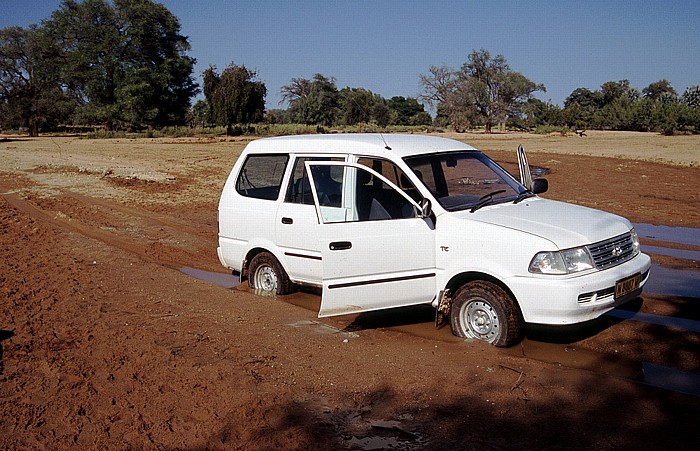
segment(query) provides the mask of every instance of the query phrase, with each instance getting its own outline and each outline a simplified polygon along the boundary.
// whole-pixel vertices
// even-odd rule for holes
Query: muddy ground
[[[161,449],[589,449],[596,448],[695,449],[700,441],[700,290],[698,286],[700,242],[647,233],[643,241],[659,274],[681,275],[673,290],[659,289],[583,327],[557,329],[529,326],[524,343],[505,350],[453,337],[448,328],[434,329],[431,309],[418,308],[317,320],[318,295],[303,292],[282,298],[264,298],[241,288],[229,289],[182,273],[182,268],[194,268],[208,280],[211,272],[224,272],[216,256],[218,195],[231,167],[247,140],[216,138],[93,141],[72,137],[6,137],[0,137],[0,449],[114,448]],[[590,133],[586,136],[457,135],[514,171],[516,143],[524,141],[532,165],[547,169],[551,189],[544,196],[618,213],[639,224],[700,228],[700,137],[666,137],[650,134]]]

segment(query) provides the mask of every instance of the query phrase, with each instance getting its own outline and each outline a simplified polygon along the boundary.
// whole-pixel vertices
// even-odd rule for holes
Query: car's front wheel
[[[249,269],[249,277],[248,281],[250,288],[262,291],[266,293],[284,295],[293,291],[293,286],[287,274],[274,256],[267,252],[261,252],[253,257]]]
[[[507,347],[515,344],[522,340],[522,321],[520,312],[515,302],[507,292],[497,285],[487,281],[478,280],[464,284],[456,293],[453,299],[450,317],[453,334],[465,338],[473,338],[483,340],[499,347]]]

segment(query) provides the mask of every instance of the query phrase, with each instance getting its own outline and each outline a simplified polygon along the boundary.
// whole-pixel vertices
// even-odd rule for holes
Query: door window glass
[[[303,204],[313,205],[314,202],[304,162],[309,161],[344,161],[343,157],[300,157],[295,160],[293,172],[289,183],[285,197],[285,202]]]
[[[310,165],[313,181],[317,196],[321,218],[324,223],[403,219],[416,217],[417,212],[415,206],[399,192],[373,173],[362,168],[340,165]]]

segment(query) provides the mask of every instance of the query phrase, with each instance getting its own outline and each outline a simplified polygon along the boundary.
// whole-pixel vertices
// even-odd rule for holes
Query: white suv
[[[323,288],[319,317],[347,314],[418,304],[432,304],[436,309],[436,325],[449,319],[454,335],[485,340],[498,346],[509,346],[522,340],[524,322],[557,325],[573,324],[590,320],[639,295],[649,275],[650,258],[640,252],[637,234],[628,220],[609,213],[537,197],[548,188],[545,179],[532,180],[524,152],[519,148],[522,184],[477,149],[451,139],[411,135],[345,134],[267,138],[251,142],[236,162],[222,192],[219,207],[219,259],[224,266],[246,279],[251,287],[284,295],[300,284]]]

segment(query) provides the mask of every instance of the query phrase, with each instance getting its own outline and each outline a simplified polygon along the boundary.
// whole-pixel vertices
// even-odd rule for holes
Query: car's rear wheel
[[[253,289],[260,290],[266,293],[284,295],[293,291],[293,286],[287,274],[274,256],[267,252],[262,252],[254,256],[250,264],[248,284]]]
[[[499,347],[506,347],[511,346],[522,340],[522,318],[517,305],[509,294],[499,286],[487,281],[472,281],[462,286],[456,293],[453,299],[450,317],[453,334],[465,338],[473,338],[483,340]]]

